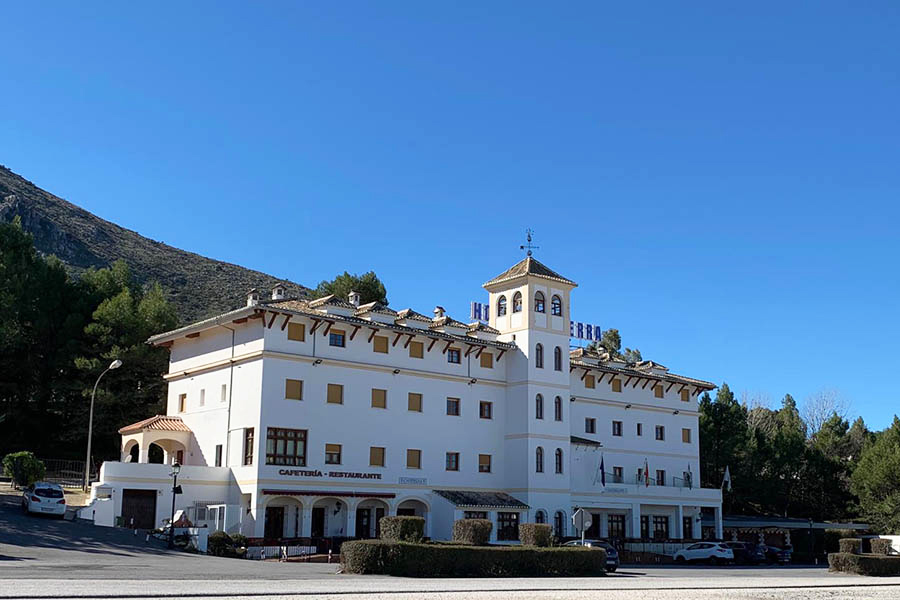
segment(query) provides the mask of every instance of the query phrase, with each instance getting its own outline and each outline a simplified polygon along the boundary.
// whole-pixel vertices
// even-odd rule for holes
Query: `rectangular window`
[[[491,473],[491,455],[487,454],[479,454],[478,463],[478,469],[480,473]]]
[[[519,513],[515,512],[497,512],[497,537],[498,541],[514,541],[519,539]]]
[[[459,453],[455,452],[446,452],[446,463],[445,470],[450,471],[459,471]]]
[[[690,393],[689,389],[685,388],[680,391],[680,393],[681,401],[686,402],[690,401]]]
[[[244,431],[244,444],[243,451],[244,449],[243,465],[253,465],[253,456],[254,434],[254,428],[246,428]]]
[[[485,419],[492,419],[492,402],[480,401],[479,414],[480,418]]]
[[[591,434],[596,433],[596,418],[585,418],[585,432]]]
[[[187,394],[180,394],[178,397],[178,412],[185,412],[186,410],[187,398]]]
[[[488,352],[483,352],[480,357],[480,365],[482,368],[491,369],[493,368],[493,354]]]
[[[204,388],[200,390],[200,395],[199,406],[201,407],[205,406],[205,388]]]
[[[327,403],[343,404],[343,385],[339,384],[327,384]]]
[[[223,403],[227,401],[227,384],[222,384],[221,387],[221,396],[220,401],[223,402]]]
[[[409,356],[412,358],[422,359],[424,356],[424,343],[414,341],[409,343]]]
[[[487,519],[489,514],[485,511],[464,511],[464,519]]]
[[[389,340],[387,336],[380,336],[376,335],[373,339],[373,352],[387,354],[389,346]]]
[[[288,323],[287,334],[288,340],[293,341],[305,341],[305,325],[301,323]]]
[[[612,421],[612,435],[614,436],[621,437],[623,434],[623,421]]]
[[[409,392],[408,395],[408,410],[415,412],[423,412],[422,394],[418,393],[413,393]]]
[[[447,352],[447,357],[448,363],[459,364],[460,362],[460,350],[457,348],[450,348]]]
[[[306,466],[306,456],[307,430],[302,430],[279,428],[268,428],[266,439],[266,464],[273,465]]]
[[[655,428],[655,439],[659,441],[665,441],[665,427],[658,424]]]
[[[590,389],[595,389],[596,382],[595,381],[595,377],[592,375],[589,375],[585,376],[584,381],[585,388]]]
[[[636,435],[638,436],[642,436],[643,432],[643,430],[642,423],[637,423],[636,426]]]
[[[683,428],[682,431],[682,439],[683,443],[691,443],[691,430],[688,428]]]
[[[407,468],[417,469],[421,469],[421,450],[417,449],[407,449]]]
[[[624,483],[624,474],[623,467],[619,466],[613,466],[613,483]]]
[[[386,390],[373,388],[371,391],[371,406],[375,408],[386,408]]]
[[[663,398],[664,396],[664,390],[662,386],[661,385],[657,385],[655,386],[654,387],[654,394],[656,398]]]
[[[622,390],[622,384],[621,380],[617,379],[613,379],[612,382],[612,391],[615,392],[619,392],[619,394]]]
[[[452,416],[460,416],[460,398],[452,398],[448,397],[446,405],[446,414]]]
[[[669,516],[657,516],[653,516],[653,538],[660,540],[669,539]]]
[[[369,466],[378,466],[382,467],[385,466],[385,447],[370,447],[370,451]]]
[[[649,539],[650,535],[649,520],[649,516],[645,515],[641,515],[640,519],[641,537],[643,539]]]
[[[337,465],[341,464],[342,445],[338,444],[325,444],[325,463],[330,464]]]
[[[607,537],[616,539],[621,538],[625,538],[625,515],[621,514],[610,514],[608,517],[608,532]]]
[[[656,470],[656,486],[665,486],[666,480],[666,470]]]
[[[215,446],[215,467],[222,467],[223,446],[220,444]]]
[[[285,398],[291,400],[302,400],[302,380],[286,379],[285,382]]]
[[[329,345],[336,347],[345,347],[346,339],[345,335],[345,331],[342,330],[332,329],[329,334]]]

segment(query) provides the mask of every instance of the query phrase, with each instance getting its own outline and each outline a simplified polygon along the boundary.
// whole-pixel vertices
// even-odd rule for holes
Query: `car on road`
[[[772,564],[790,564],[791,560],[792,552],[790,549],[784,549],[772,546],[762,546],[765,553],[765,562]]]
[[[735,558],[734,551],[723,543],[713,542],[700,542],[691,545],[676,552],[674,558],[676,563],[685,563],[705,561],[712,565],[731,563]]]
[[[606,565],[606,572],[615,572],[620,565],[620,561],[618,552],[612,545],[605,541],[599,540],[585,539],[583,545],[583,546],[588,547],[601,548],[605,550],[607,554]],[[564,546],[582,546],[582,540],[574,540],[565,543]]]
[[[38,482],[29,486],[24,490],[21,503],[23,511],[27,513],[46,514],[60,517],[64,517],[66,510],[66,502],[62,488],[58,484],[47,482]]]
[[[734,556],[735,564],[754,565],[761,564],[766,561],[764,547],[748,542],[734,541],[724,542],[724,545],[732,549]]]

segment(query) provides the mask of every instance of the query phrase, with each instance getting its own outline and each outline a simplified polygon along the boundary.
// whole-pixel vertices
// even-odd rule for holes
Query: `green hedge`
[[[221,530],[213,532],[209,535],[207,543],[207,554],[215,556],[237,558],[242,558],[246,551],[247,539],[244,535],[237,534],[233,537]]]
[[[870,541],[870,545],[872,554],[879,555],[889,555],[891,551],[891,540],[887,539],[879,538],[872,538]]]
[[[484,519],[461,519],[454,522],[452,533],[452,540],[455,542],[475,546],[480,546],[485,545],[489,542],[493,524],[490,520]]]
[[[857,554],[861,553],[861,546],[862,540],[859,538],[842,538],[838,540],[839,544],[839,553],[846,553]]]
[[[839,539],[844,538],[852,538],[857,535],[857,531],[850,529],[826,529],[824,532],[824,548],[826,553],[839,552]]]
[[[421,541],[424,536],[425,521],[423,517],[409,516],[390,516],[381,518],[380,523],[381,539],[391,541],[399,541],[416,543]]]
[[[828,555],[829,570],[874,576],[900,576],[900,556],[865,555],[846,553],[833,553]]]
[[[340,553],[344,573],[371,574],[416,577],[522,577],[545,576],[596,576],[605,575],[606,551],[597,548],[563,547],[546,548],[515,546],[466,546],[447,544],[416,544],[376,540],[348,541],[342,545]]]
[[[3,471],[5,475],[10,477],[15,485],[23,488],[43,479],[46,474],[46,468],[43,462],[36,458],[32,452],[26,451],[7,454],[2,461]]]
[[[552,530],[549,524],[526,523],[519,525],[519,538],[522,544],[531,546],[546,547],[551,546],[552,536]]]

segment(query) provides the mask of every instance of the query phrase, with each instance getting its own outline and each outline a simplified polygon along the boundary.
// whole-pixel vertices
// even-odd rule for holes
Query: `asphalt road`
[[[828,573],[824,568],[782,567],[757,568],[659,567],[624,568],[611,576],[591,578],[441,579],[412,579],[338,574],[338,565],[249,561],[201,556],[168,551],[161,542],[134,536],[128,531],[21,514],[17,497],[0,494],[0,599],[77,598],[217,598],[295,598],[383,599],[471,599],[484,600],[612,598],[655,600],[724,598],[745,599],[900,599],[900,578],[866,578]]]

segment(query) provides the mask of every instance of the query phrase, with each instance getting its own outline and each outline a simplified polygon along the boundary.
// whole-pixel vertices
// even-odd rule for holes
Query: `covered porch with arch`
[[[157,415],[148,419],[129,425],[118,430],[121,437],[121,462],[127,462],[172,464],[176,462],[185,465],[189,455],[188,451],[193,433],[183,422],[180,417],[172,417],[161,415]],[[152,456],[153,450],[162,451],[161,460]]]
[[[275,535],[280,529],[282,538],[360,538],[364,539],[376,537],[380,534],[379,520],[382,516],[397,515],[393,493],[340,491],[292,490],[265,489],[261,491],[262,500],[260,508],[264,518],[258,521],[256,536],[268,539],[276,539]],[[416,508],[410,504],[408,508]]]

